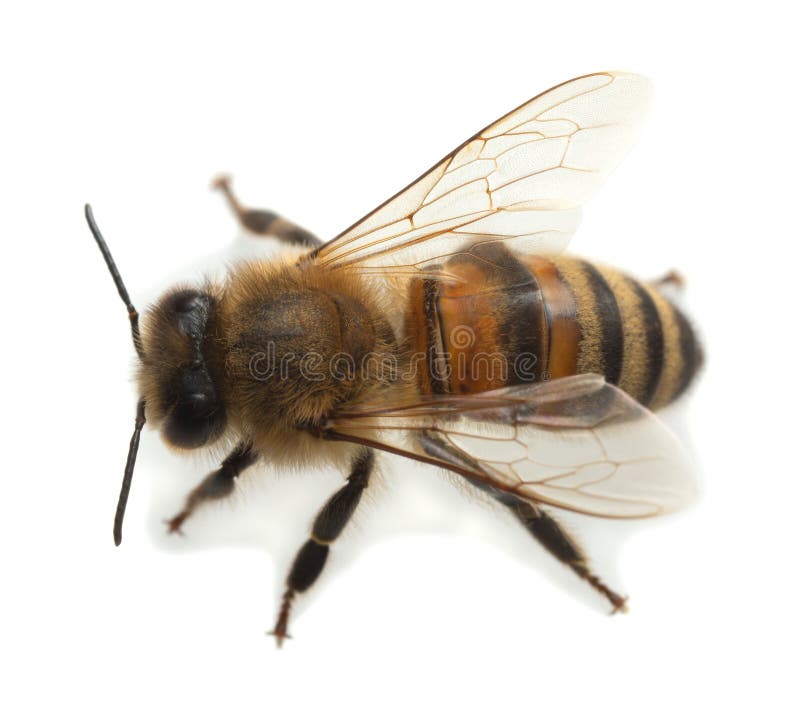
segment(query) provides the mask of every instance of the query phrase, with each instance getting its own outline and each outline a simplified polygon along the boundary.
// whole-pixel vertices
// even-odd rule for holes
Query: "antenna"
[[[108,247],[94,219],[91,206],[87,203],[84,210],[87,222],[97,244],[103,256],[109,271],[115,284],[120,297],[127,308],[130,321],[132,336],[135,349],[140,359],[144,361],[144,352],[142,346],[138,322],[139,314],[131,302],[129,295]]]
[[[85,216],[90,229],[107,265],[120,297],[127,307],[130,321],[133,343],[140,360],[144,361],[145,357],[142,346],[138,322],[138,313],[132,303],[119,272],[103,237],[94,219],[91,206],[86,203],[85,208]],[[145,415],[145,399],[138,400],[134,430],[130,443],[119,497],[115,514],[113,534],[115,545],[119,546],[122,539],[122,524],[132,481],[133,472],[136,460],[141,432],[146,420]]]

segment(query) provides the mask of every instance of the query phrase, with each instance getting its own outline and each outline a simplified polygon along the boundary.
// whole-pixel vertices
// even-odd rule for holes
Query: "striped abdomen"
[[[458,275],[461,281],[425,280],[412,284],[406,327],[411,345],[419,360],[418,377],[422,393],[474,393],[496,388],[583,373],[598,373],[646,406],[658,409],[684,392],[702,362],[697,340],[685,316],[656,290],[614,270],[571,257],[517,257],[501,245],[481,249],[481,258],[463,254],[452,256],[443,269]]]

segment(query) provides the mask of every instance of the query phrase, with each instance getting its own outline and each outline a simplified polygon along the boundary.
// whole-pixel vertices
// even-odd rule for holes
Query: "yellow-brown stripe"
[[[547,319],[547,340],[544,364],[545,376],[553,379],[576,374],[578,350],[581,333],[577,318],[577,305],[572,291],[560,275],[558,269],[552,260],[537,256],[527,259],[530,269],[537,281],[543,297]]]
[[[581,331],[576,367],[576,373],[595,373],[604,375],[611,384],[618,384],[622,369],[623,343],[622,326],[617,302],[608,284],[597,269],[587,262],[576,258],[561,256],[553,260],[563,278],[573,292],[577,311],[577,321]]]
[[[618,386],[646,406],[651,402],[660,378],[663,365],[663,344],[660,321],[657,310],[648,291],[637,282],[616,270],[602,266],[600,270],[610,286],[616,298],[621,315],[623,338],[623,359],[622,370]]]
[[[663,333],[659,315],[649,288],[632,279],[626,277],[637,294],[639,301],[639,315],[646,340],[647,349],[645,383],[641,398],[636,398],[646,406],[650,406],[661,378],[664,364],[664,348]]]

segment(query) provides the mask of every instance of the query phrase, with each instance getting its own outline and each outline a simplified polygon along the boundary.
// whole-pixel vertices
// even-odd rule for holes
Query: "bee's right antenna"
[[[127,308],[130,320],[133,343],[140,360],[145,360],[138,323],[138,313],[131,302],[124,284],[106,243],[94,219],[91,206],[86,203],[85,208],[85,217],[96,242],[102,254],[120,296]],[[129,447],[122,484],[115,514],[113,534],[115,545],[119,546],[122,539],[122,526],[136,460],[141,432],[145,422],[145,399],[140,399],[137,405],[135,426]]]
[[[122,539],[122,526],[133,474],[139,443],[142,428],[145,422],[145,399],[140,399],[137,405],[135,427],[130,443],[119,497],[115,514],[113,533],[115,545],[119,546]]]

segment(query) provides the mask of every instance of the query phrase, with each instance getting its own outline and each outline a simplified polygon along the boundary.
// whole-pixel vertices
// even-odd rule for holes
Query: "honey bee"
[[[561,253],[577,225],[580,207],[629,148],[650,94],[648,81],[634,74],[610,72],[587,75],[562,83],[518,107],[458,147],[418,179],[327,243],[271,212],[242,207],[225,177],[216,182],[245,229],[291,244],[285,256],[236,264],[222,281],[171,289],[147,312],[142,325],[88,205],[85,215],[130,316],[140,398],[114,524],[114,541],[118,545],[145,413],[169,446],[192,450],[219,444],[231,449],[224,461],[189,494],[181,511],[168,521],[168,531],[177,533],[200,506],[231,495],[239,475],[255,464],[302,466],[333,463],[348,472],[345,484],[323,505],[290,569],[273,633],[279,646],[286,637],[292,601],[318,580],[332,546],[354,513],[374,471],[376,452],[392,453],[446,469],[506,507],[548,551],[622,611],[627,601],[596,575],[576,541],[547,510],[548,506],[601,517],[643,518],[675,510],[692,497],[693,485],[687,459],[678,441],[652,412],[685,392],[701,365],[701,351],[690,323],[655,285],[645,284],[613,269]]]

